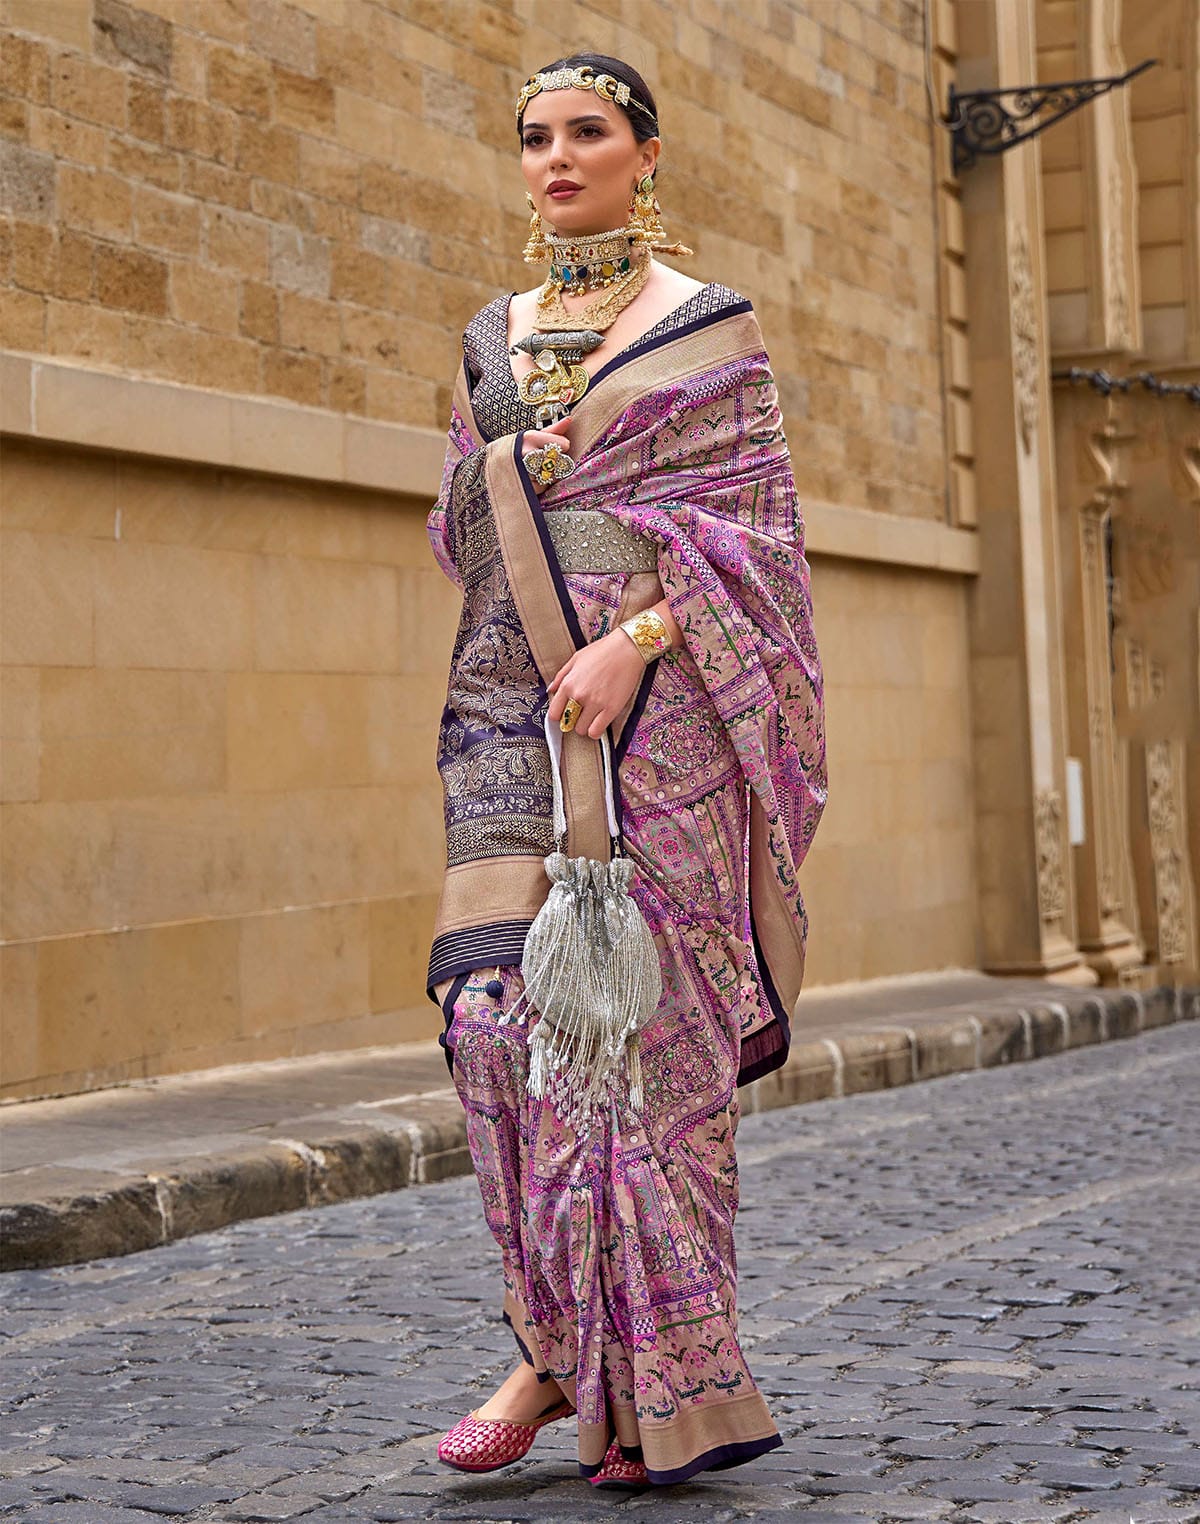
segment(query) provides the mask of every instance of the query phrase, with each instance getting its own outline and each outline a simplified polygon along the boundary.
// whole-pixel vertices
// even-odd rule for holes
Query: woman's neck
[[[561,229],[551,224],[549,229],[556,237],[573,241],[584,241],[615,231],[625,224],[619,220],[617,222],[588,229],[582,228]]]

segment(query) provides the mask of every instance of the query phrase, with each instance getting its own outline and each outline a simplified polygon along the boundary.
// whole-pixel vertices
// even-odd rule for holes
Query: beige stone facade
[[[738,287],[755,301],[777,378],[807,524],[828,705],[831,800],[804,873],[813,986],[954,966],[1143,985],[1195,970],[1200,853],[1200,411],[1180,396],[1103,394],[1053,377],[1072,366],[1200,380],[1199,16],[1188,0],[928,0],[685,0],[289,0],[0,0],[0,458],[3,681],[0,695],[3,1096],[69,1093],[137,1076],[430,1036],[441,1023],[422,986],[441,861],[440,791],[432,755],[457,607],[424,539],[464,321],[497,292],[532,284],[511,102],[526,72],[575,45],[627,56],[657,89],[665,136],[659,192],[668,231],[698,251],[681,269]],[[1007,153],[954,174],[943,112],[951,79],[962,90],[1117,73],[1147,55],[1162,63]]]

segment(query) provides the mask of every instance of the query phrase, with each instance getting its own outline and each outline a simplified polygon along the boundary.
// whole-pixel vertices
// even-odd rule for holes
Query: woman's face
[[[654,167],[662,141],[657,137],[638,143],[629,120],[621,108],[592,91],[570,87],[537,93],[527,104],[523,115],[521,166],[533,202],[544,221],[560,234],[581,236],[625,226],[636,182]],[[558,196],[549,189],[558,181],[569,181],[580,189]]]

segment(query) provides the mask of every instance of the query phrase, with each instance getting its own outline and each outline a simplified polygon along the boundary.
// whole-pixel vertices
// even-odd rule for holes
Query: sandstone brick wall
[[[425,540],[423,512],[387,493],[5,438],[0,546],[0,643],[3,647],[0,817],[5,889],[0,924],[0,1097],[68,1093],[150,1074],[431,1037],[442,1020],[423,990],[442,861],[441,791],[434,760],[448,653],[459,613]]]
[[[1200,328],[1193,322],[1190,333],[1187,309],[1190,286],[1193,312],[1200,292],[1200,233],[1196,226],[1196,145],[1193,126],[1197,119],[1198,81],[1197,24],[1194,0],[1164,0],[1156,6],[1128,6],[1123,11],[1123,45],[1129,67],[1149,56],[1161,63],[1130,83],[1134,149],[1139,177],[1139,262],[1146,351],[1158,360],[1200,362]]]
[[[1037,0],[1038,77],[1043,83],[1129,69],[1149,58],[1158,62],[1127,85],[1135,184],[1127,193],[1115,165],[1103,186],[1089,187],[1085,167],[1093,162],[1097,117],[1114,105],[1106,97],[1053,124],[1040,137],[1046,229],[1047,278],[1052,336],[1056,350],[1083,351],[1100,343],[1100,334],[1088,326],[1089,307],[1102,308],[1103,247],[1092,242],[1101,197],[1114,221],[1113,237],[1128,216],[1134,229],[1130,260],[1136,259],[1138,278],[1122,281],[1141,309],[1134,349],[1158,366],[1200,359],[1200,330],[1189,314],[1200,302],[1200,236],[1188,206],[1194,202],[1196,148],[1193,128],[1198,98],[1197,21],[1193,0],[1160,0],[1160,4],[1119,6],[1120,28],[1111,20],[1104,40],[1118,44],[1110,64],[1088,52],[1088,10],[1077,0]],[[1127,347],[1118,323],[1113,348]]]
[[[965,608],[974,536],[946,524],[939,261],[945,281],[957,473],[971,470],[960,217],[940,243],[917,0],[563,0],[0,0],[0,314],[5,413],[0,579],[4,704],[0,818],[10,892],[0,930],[0,1093],[10,1098],[90,1089],[137,1076],[433,1036],[442,1019],[422,985],[441,867],[436,728],[459,606],[424,537],[464,323],[486,300],[540,278],[519,259],[528,226],[511,103],[527,71],[578,45],[626,55],[655,83],[666,133],[660,193],[667,230],[699,251],[682,269],[741,288],[756,304],[776,371],[814,556],[814,591],[838,778],[805,879],[811,919],[809,984],[972,963],[975,951]]]
[[[2,0],[0,52],[0,313],[6,346],[192,384],[279,397],[381,419],[443,429],[462,323],[499,290],[528,287],[538,276],[519,259],[527,224],[511,102],[522,77],[569,46],[592,46],[629,57],[657,87],[666,139],[660,193],[668,229],[699,252],[683,269],[740,287],[756,301],[778,375],[802,492],[817,499],[942,519],[945,494],[930,142],[918,0],[639,1],[306,0]]]

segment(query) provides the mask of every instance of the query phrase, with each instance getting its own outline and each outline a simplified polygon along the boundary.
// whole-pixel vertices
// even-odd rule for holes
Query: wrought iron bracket
[[[953,166],[956,173],[971,166],[979,154],[996,155],[1038,134],[1042,130],[1117,86],[1123,85],[1156,63],[1157,59],[1148,59],[1123,74],[1107,77],[959,93],[951,82],[949,89],[948,113],[944,121],[952,135]],[[1051,113],[1040,120],[1032,121],[1046,111]]]

